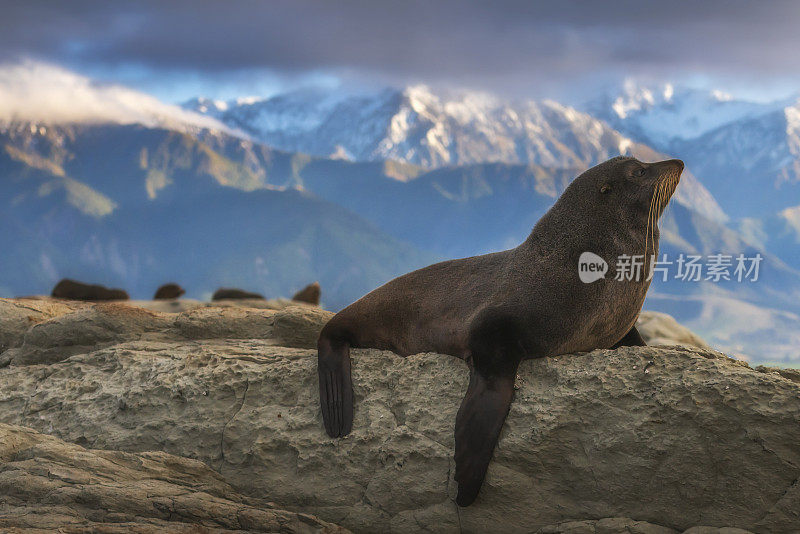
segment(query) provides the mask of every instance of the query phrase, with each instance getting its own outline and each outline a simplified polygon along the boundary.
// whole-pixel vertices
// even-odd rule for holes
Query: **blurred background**
[[[187,289],[187,297],[207,299],[218,286],[234,286],[279,298],[319,279],[325,307],[336,311],[389,279],[439,260],[516,247],[577,173],[620,153],[651,161],[677,156],[688,164],[679,188],[662,221],[661,251],[674,261],[679,255],[763,255],[758,281],[713,281],[655,280],[644,309],[668,312],[720,349],[756,362],[800,364],[800,33],[800,4],[793,2],[471,2],[241,1],[231,2],[2,2],[0,42],[0,297],[48,293],[63,276],[125,289],[135,298],[150,298],[160,284],[174,280]]]

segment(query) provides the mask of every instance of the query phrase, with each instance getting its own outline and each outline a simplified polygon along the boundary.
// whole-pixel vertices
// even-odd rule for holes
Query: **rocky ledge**
[[[220,532],[230,533],[247,532],[337,533],[345,530],[308,515],[281,510],[265,500],[243,496],[235,491],[216,473],[201,462],[178,457],[162,452],[131,453],[87,449],[22,427],[0,424],[0,461],[4,462],[0,476],[0,529],[4,532],[54,532],[87,533],[101,531],[105,533]]]
[[[475,505],[461,510],[453,502],[453,423],[467,380],[467,368],[460,360],[432,353],[405,358],[375,350],[354,350],[355,426],[352,435],[335,441],[324,434],[318,410],[315,351],[309,348],[329,313],[308,306],[268,310],[214,307],[167,313],[116,304],[71,307],[43,300],[39,306],[66,306],[57,312],[14,301],[0,301],[0,343],[5,343],[0,372],[0,422],[28,428],[0,427],[4,467],[0,475],[30,478],[28,494],[10,491],[23,485],[11,477],[0,485],[0,516],[7,526],[20,526],[21,502],[40,502],[77,524],[172,521],[218,529],[247,530],[251,525],[228,521],[232,510],[260,511],[267,529],[289,525],[325,529],[335,524],[359,532],[473,532],[498,531],[565,533],[676,533],[793,532],[800,524],[800,373],[785,370],[755,369],[710,350],[682,345],[595,351],[522,363],[517,393],[483,489]],[[171,516],[126,507],[123,499],[53,500],[48,480],[78,487],[92,496],[91,478],[112,485],[134,478],[132,493],[156,479],[172,485],[162,493],[144,491],[154,511],[162,495],[184,494],[190,503]],[[8,439],[48,445],[9,446]],[[90,455],[111,460],[79,463]],[[32,307],[29,320],[18,306]],[[672,326],[655,329],[665,338]],[[113,471],[115,462],[129,471]]]

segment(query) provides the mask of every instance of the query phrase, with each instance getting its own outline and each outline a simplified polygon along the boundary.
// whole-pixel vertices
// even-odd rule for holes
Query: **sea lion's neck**
[[[635,214],[623,215],[579,209],[566,209],[557,203],[536,224],[527,238],[518,248],[538,255],[543,254],[551,255],[561,253],[570,258],[585,251],[590,251],[600,255],[617,256],[622,254],[633,255],[648,255],[658,252],[659,234],[657,223],[647,229],[646,218]]]

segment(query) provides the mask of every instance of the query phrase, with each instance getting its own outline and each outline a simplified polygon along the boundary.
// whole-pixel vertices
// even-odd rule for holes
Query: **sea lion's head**
[[[636,211],[642,211],[658,219],[678,185],[684,166],[683,160],[674,159],[651,163],[642,162],[632,157],[618,156],[587,170],[579,179],[592,183],[599,202],[630,214]]]
[[[581,204],[591,211],[598,209],[608,216],[628,221],[637,220],[655,222],[662,213],[678,185],[685,164],[680,160],[674,159],[651,163],[642,162],[632,157],[618,156],[588,169],[573,181],[565,195],[581,198]]]
[[[619,156],[590,168],[575,179],[559,199],[559,211],[569,215],[574,224],[579,219],[583,221],[588,233],[599,236],[598,230],[603,229],[613,232],[622,230],[629,234],[639,234],[645,244],[645,251],[658,235],[657,222],[678,185],[685,164],[680,160],[675,159],[651,163],[642,162],[633,157]]]

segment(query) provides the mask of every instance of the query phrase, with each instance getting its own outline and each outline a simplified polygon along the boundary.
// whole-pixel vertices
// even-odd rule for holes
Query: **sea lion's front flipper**
[[[473,369],[471,373],[470,383],[456,418],[455,441],[455,458],[456,466],[455,479],[458,483],[458,493],[456,501],[459,506],[468,506],[475,500],[481,487],[499,435],[509,410],[513,394],[515,372],[509,376],[486,378]]]
[[[468,506],[475,500],[483,482],[491,458],[513,398],[515,378],[520,361],[525,355],[522,342],[523,325],[514,316],[495,309],[487,309],[478,317],[470,328],[469,341],[470,383],[457,415],[455,431],[455,454],[456,468],[455,479],[458,483],[457,505]]]
[[[627,334],[619,341],[610,348],[615,349],[624,346],[646,346],[645,342],[642,338],[635,326],[633,326]]]
[[[345,436],[351,432],[353,420],[353,396],[351,374],[350,347],[348,342],[329,338],[323,332],[318,343],[318,371],[320,402],[324,425],[328,435],[335,438]]]

